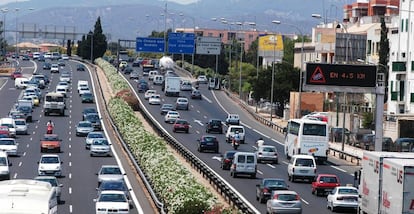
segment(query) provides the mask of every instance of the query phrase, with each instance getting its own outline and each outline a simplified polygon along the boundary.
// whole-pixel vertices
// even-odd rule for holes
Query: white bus
[[[55,190],[50,183],[46,182],[27,179],[16,179],[10,180],[0,181],[0,213],[15,214],[57,214],[57,199]]]
[[[327,156],[329,147],[328,125],[326,122],[314,120],[304,119],[292,119],[288,121],[288,125],[285,131],[285,143],[284,141],[285,154],[288,159],[294,155],[299,154],[313,155],[318,162],[322,162],[327,160]]]

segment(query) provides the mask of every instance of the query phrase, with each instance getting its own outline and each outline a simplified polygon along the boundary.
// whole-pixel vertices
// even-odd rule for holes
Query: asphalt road
[[[141,101],[152,115],[167,131],[196,155],[217,173],[229,183],[261,213],[266,213],[266,205],[258,202],[255,197],[256,189],[255,185],[259,183],[260,179],[273,177],[282,178],[287,181],[287,161],[283,153],[283,136],[258,122],[239,106],[234,102],[222,91],[214,91],[208,90],[206,84],[200,84],[200,90],[203,96],[203,100],[194,100],[190,99],[190,92],[180,92],[180,96],[188,97],[190,103],[190,107],[188,111],[179,110],[181,118],[188,120],[191,123],[190,134],[172,132],[172,125],[164,123],[164,116],[160,116],[160,106],[156,105],[149,105],[147,100],[144,100],[144,94],[136,91]],[[254,144],[259,137],[264,137],[266,144],[275,145],[279,152],[279,164],[258,164],[257,179],[245,178],[232,178],[229,171],[220,169],[220,155],[213,153],[201,153],[197,151],[197,144],[196,139],[205,133],[205,124],[209,119],[216,118],[223,120],[227,117],[227,113],[235,113],[240,115],[242,124],[246,129],[246,144],[242,144],[239,148],[239,151],[245,151],[254,152],[256,148]],[[311,194],[311,184],[304,182],[294,183],[288,182],[290,189],[298,192],[301,197],[303,206],[303,213],[331,213],[326,207],[326,197],[316,196]],[[336,174],[340,179],[341,184],[353,184],[353,173],[358,169],[344,161],[331,157],[325,165],[318,165],[317,169],[317,173]],[[162,104],[167,103],[174,104],[177,97],[166,97],[161,90],[161,86],[154,86],[150,81],[150,89],[155,89],[162,97]],[[220,153],[233,149],[230,144],[226,143],[224,134],[215,134],[218,138],[220,142]],[[126,74],[126,77],[135,90],[137,84],[135,80],[130,80]],[[139,67],[133,69],[141,71]],[[149,80],[145,77],[140,76],[140,77]]]
[[[63,176],[58,180],[63,184],[62,197],[63,203],[58,205],[58,213],[95,213],[95,204],[92,200],[97,197],[96,188],[98,184],[96,174],[102,165],[120,165],[127,174],[124,178],[129,186],[132,187],[131,195],[134,204],[131,213],[155,213],[148,200],[143,194],[144,190],[140,187],[130,166],[125,164],[125,159],[119,152],[119,146],[112,142],[112,150],[114,154],[112,157],[89,157],[89,151],[85,149],[85,137],[77,137],[75,134],[76,125],[82,118],[82,110],[86,107],[96,107],[96,104],[82,104],[76,89],[77,80],[88,80],[92,88],[91,76],[88,71],[82,72],[76,71],[77,61],[66,61],[66,66],[61,67],[61,71],[67,71],[72,73],[72,86],[66,101],[67,108],[64,116],[44,116],[43,110],[41,106],[34,108],[33,114],[33,122],[29,124],[29,135],[18,135],[17,140],[19,144],[19,157],[10,157],[13,164],[11,168],[11,175],[12,179],[33,178],[37,175],[37,163],[41,157],[39,141],[46,132],[46,124],[48,120],[52,120],[55,125],[54,133],[58,134],[62,140],[60,157],[63,162]],[[6,117],[8,113],[22,92],[14,88],[14,81],[4,77],[0,83],[0,98],[2,101],[0,111],[0,117]],[[35,69],[39,73],[43,73],[48,75],[51,82],[47,88],[43,90],[43,95],[49,91],[53,91],[59,80],[59,74],[52,74],[48,71],[44,71],[42,67],[42,63],[37,63],[33,61],[20,61],[20,65],[23,69],[24,74],[30,76]]]

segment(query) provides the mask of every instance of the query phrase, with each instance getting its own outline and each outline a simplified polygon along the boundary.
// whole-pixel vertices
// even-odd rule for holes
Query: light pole
[[[17,61],[19,57],[18,50],[18,14],[19,8],[15,8],[16,16],[16,30],[15,35],[16,39],[15,37],[16,45],[15,49],[16,55],[15,54],[16,58]],[[16,66],[17,68],[17,64],[16,62]]]
[[[165,3],[164,13],[162,14],[164,17],[164,56],[168,55],[167,54],[167,31],[166,33],[167,29],[167,0]]]
[[[242,64],[243,46],[243,42],[240,38],[240,58],[239,75],[239,98],[242,98]],[[243,24],[242,22],[236,22],[236,24],[240,26],[240,32],[242,32],[242,28]]]
[[[195,34],[196,25],[195,18],[191,16],[186,16],[189,17],[191,20],[192,18],[193,26],[193,33]],[[194,71],[194,51],[192,54],[192,61],[191,72],[193,75]],[[179,14],[180,16],[184,16],[184,14],[182,13]],[[196,34],[195,36],[197,36]]]
[[[6,8],[2,8],[1,11],[3,14],[3,37],[2,44],[3,50],[2,48],[3,56],[3,60],[7,59],[6,58],[6,14],[8,11],[8,9]]]
[[[304,53],[304,35],[301,30],[300,28],[295,25],[291,24],[283,23],[283,24],[294,27],[300,34],[301,38],[302,45],[301,46],[301,58],[300,75],[300,79],[298,97],[298,108],[296,111],[296,118],[297,118],[301,117],[302,113],[301,109],[302,93],[303,75]],[[273,20],[272,23],[277,24],[281,24],[281,22],[277,20]]]
[[[94,63],[93,56],[93,41],[94,37],[93,36],[93,32],[91,32],[87,35],[90,35],[91,43],[90,54],[90,58],[92,65]]]

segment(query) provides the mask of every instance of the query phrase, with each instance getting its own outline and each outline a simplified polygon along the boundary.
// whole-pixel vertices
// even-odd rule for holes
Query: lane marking
[[[23,155],[24,157],[26,154],[26,152],[24,152]]]
[[[333,168],[338,170],[342,172],[345,172],[346,174],[347,171],[335,166],[330,166]]]
[[[281,162],[287,165],[290,164],[288,162],[284,161]]]
[[[17,173],[15,173],[13,177],[15,180],[17,177]]]
[[[71,153],[69,153],[68,156],[71,157]]]
[[[73,178],[72,177],[72,174],[70,172],[69,174],[69,179]]]
[[[69,187],[69,194],[72,194],[72,189],[73,188]]]
[[[210,103],[212,103],[212,101],[206,97],[207,96],[202,95],[203,99]]]
[[[72,166],[72,162],[70,162],[67,164],[71,167]]]
[[[19,162],[18,166],[20,167],[22,164],[22,162]]]
[[[309,205],[309,202],[308,202],[302,198],[301,199],[305,204]]]
[[[274,169],[277,168],[271,164],[268,164],[266,165],[270,167]]]
[[[256,170],[258,171],[256,172],[262,175],[263,175],[263,172],[259,171],[261,170]]]
[[[73,210],[72,205],[69,205],[69,211],[71,214]]]
[[[71,148],[71,144],[70,143],[68,147]]]

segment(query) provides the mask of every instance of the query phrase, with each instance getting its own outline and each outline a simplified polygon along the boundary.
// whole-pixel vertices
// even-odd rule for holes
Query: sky
[[[188,4],[195,3],[201,0],[169,0],[167,1],[172,2],[180,4]]]

